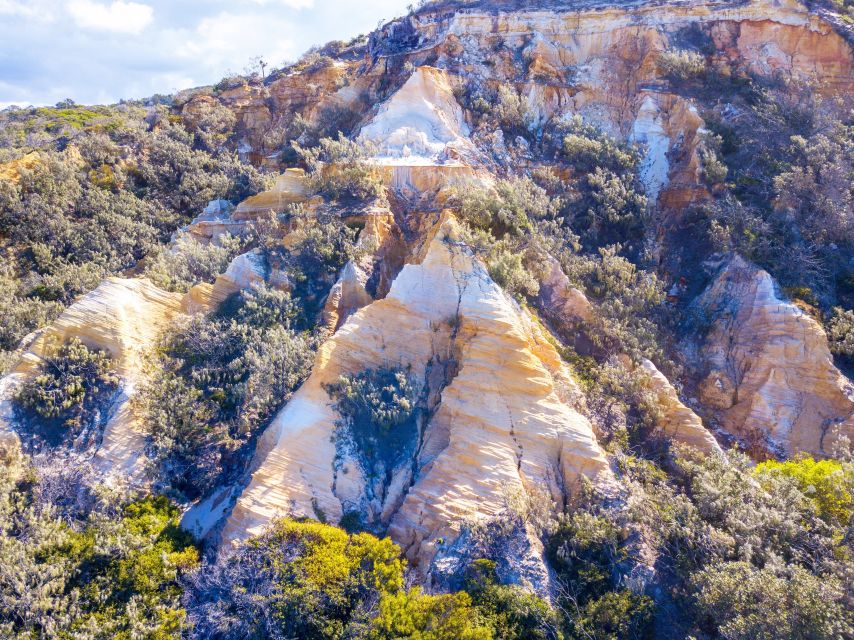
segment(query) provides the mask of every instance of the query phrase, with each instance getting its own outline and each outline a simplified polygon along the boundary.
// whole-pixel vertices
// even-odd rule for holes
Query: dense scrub
[[[298,637],[307,640],[418,638],[424,640],[546,639],[558,637],[546,630],[554,617],[546,603],[518,589],[496,585],[490,563],[482,563],[468,576],[467,591],[434,595],[425,593],[418,587],[408,587],[405,575],[406,563],[400,556],[400,549],[388,539],[380,539],[366,533],[348,534],[340,529],[319,523],[284,520],[273,524],[268,532],[243,544],[235,553],[211,566],[204,566],[190,577],[185,602],[193,626],[191,637],[230,639],[253,637]]]
[[[13,350],[24,335],[48,321],[77,296],[95,287],[103,277],[133,268],[144,257],[168,242],[172,232],[200,213],[211,199],[226,198],[236,202],[264,187],[263,179],[256,170],[239,162],[230,152],[177,124],[165,107],[146,107],[130,104],[89,109],[71,104],[60,107],[4,111],[0,118],[0,161],[9,162],[14,180],[0,180],[0,277],[7,293],[0,305],[0,351]]]
[[[199,315],[188,318],[182,326],[165,336],[155,364],[157,370],[137,399],[150,439],[158,486],[184,500],[194,500],[243,470],[251,452],[248,448],[278,408],[283,405],[309,372],[316,342],[309,334],[296,330],[295,323],[300,310],[288,293],[262,286],[241,292],[218,313],[208,317]]]
[[[160,496],[131,501],[94,484],[77,461],[75,469],[70,460],[44,461],[31,468],[16,451],[4,450],[0,468],[0,634],[5,638],[89,638],[93,639],[138,638],[179,638],[185,619],[178,576],[197,565],[199,556],[190,536],[178,528],[179,510]]]
[[[26,382],[14,397],[18,417],[23,424],[25,432],[33,439],[31,444],[37,447],[44,443],[55,445],[60,443],[85,448],[97,439],[112,395],[119,385],[119,378],[113,370],[112,361],[106,353],[89,349],[75,338],[61,346],[55,355],[49,355],[40,363],[38,374]]]
[[[341,447],[354,449],[368,479],[372,480],[390,473],[404,460],[410,459],[418,439],[418,433],[415,381],[407,371],[400,369],[370,369],[351,376],[341,376],[338,382],[327,387],[327,392],[335,402],[334,407],[341,416],[337,437]]]

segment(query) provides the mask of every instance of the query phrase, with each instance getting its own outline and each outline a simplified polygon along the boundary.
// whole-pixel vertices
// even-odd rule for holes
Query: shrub
[[[633,593],[625,588],[617,591],[611,591],[585,605],[577,617],[570,617],[569,630],[575,637],[596,640],[617,640],[651,638],[654,609],[654,602],[650,597]]]
[[[348,261],[357,257],[357,248],[356,244],[357,230],[346,226],[336,219],[324,225],[313,219],[301,221],[290,237],[290,250],[284,256],[277,248],[268,253],[270,261],[282,263],[293,287],[293,295],[299,300],[302,327],[313,327],[316,316],[324,306],[328,293],[338,278],[341,270]]]
[[[854,475],[839,462],[832,460],[815,461],[810,457],[803,457],[783,462],[767,461],[756,466],[755,474],[761,482],[771,476],[781,475],[793,479],[801,493],[815,503],[819,517],[841,526],[846,526],[850,519],[854,508],[854,498],[851,493],[854,486]]]
[[[341,444],[352,443],[355,447],[360,464],[369,480],[389,476],[397,466],[411,455],[418,438],[418,427],[416,410],[415,383],[409,372],[403,369],[382,368],[378,369],[368,369],[357,374],[341,376],[337,383],[327,386],[326,391],[335,402],[335,408],[340,415],[339,436]]]
[[[597,345],[611,355],[626,352],[636,358],[642,356],[660,362],[665,360],[659,346],[658,329],[652,318],[665,298],[663,285],[653,273],[639,269],[627,259],[618,255],[619,247],[600,248],[598,258],[583,256],[571,256],[566,259],[566,271],[570,279],[581,284],[590,300],[597,303],[598,319],[591,328],[591,337]]]
[[[369,161],[376,152],[374,148],[351,141],[340,132],[338,139],[326,138],[321,139],[317,147],[311,148],[296,147],[297,151],[309,169],[309,186],[311,190],[333,200],[349,200],[362,201],[385,198],[385,189],[379,169]]]
[[[337,528],[317,523],[282,520],[274,523],[266,533],[250,540],[232,555],[211,566],[207,566],[192,576],[186,601],[195,637],[203,638],[290,637],[313,639],[343,638],[347,632],[367,625],[370,611],[382,597],[402,591],[404,562],[399,557],[399,549],[388,539],[380,540],[368,534],[349,535]]]
[[[728,174],[728,169],[725,163],[720,160],[714,149],[703,147],[700,151],[700,155],[702,163],[702,177],[705,182],[710,185],[715,185],[723,183],[726,179]]]
[[[137,396],[151,441],[152,453],[162,486],[187,500],[203,495],[225,476],[239,472],[243,463],[243,448],[271,418],[309,374],[315,343],[306,335],[297,333],[290,327],[297,312],[289,295],[261,286],[243,292],[227,306],[234,316],[192,317],[184,326],[164,337],[157,366],[159,370]]]
[[[527,100],[513,87],[506,85],[501,85],[498,89],[496,99],[491,105],[487,115],[490,119],[494,121],[505,131],[512,135],[524,135],[528,134],[533,123],[533,115],[530,110]]]
[[[185,602],[192,624],[192,637],[234,639],[253,637],[291,637],[309,640],[356,638],[387,640],[402,638],[421,638],[425,640],[490,640],[495,637],[466,593],[426,595],[419,588],[405,589],[404,571],[407,564],[400,557],[400,549],[388,539],[379,539],[367,533],[349,534],[340,529],[320,523],[279,520],[260,536],[251,539],[232,554],[202,568],[189,577]]]
[[[787,154],[791,159],[791,167],[774,178],[775,205],[777,209],[787,211],[796,221],[810,242],[851,244],[852,218],[851,214],[854,202],[854,131],[837,123],[828,132],[806,137],[798,135],[791,137],[791,146]]]
[[[835,307],[828,326],[828,335],[831,351],[836,354],[850,357],[854,355],[854,312],[839,307]]]
[[[501,238],[505,235],[519,236],[531,228],[534,221],[551,217],[556,213],[558,204],[550,198],[545,190],[528,178],[515,178],[497,180],[493,189],[471,184],[451,189],[448,201],[450,206],[458,209],[461,219],[474,228],[489,231],[497,238]]]
[[[561,154],[577,172],[592,172],[598,167],[618,173],[634,170],[640,160],[640,153],[636,147],[618,141],[594,126],[585,123],[580,115],[574,115],[568,122],[560,125],[558,129],[559,134],[563,134]]]
[[[490,640],[495,637],[508,638],[512,636],[495,636],[489,627],[481,623],[468,594],[460,592],[451,594],[429,595],[424,594],[416,587],[407,592],[399,592],[381,599],[379,606],[379,613],[372,623],[368,637],[372,640],[395,640],[399,638],[417,638],[427,640]]]
[[[499,585],[496,571],[496,563],[486,559],[477,560],[468,568],[465,583],[465,589],[471,596],[473,604],[486,625],[493,631],[495,637],[504,640],[561,640],[560,623],[556,612],[547,602],[516,585]]]
[[[231,261],[246,248],[246,240],[226,234],[220,237],[217,242],[205,245],[194,239],[190,234],[181,233],[172,247],[160,251],[146,266],[144,274],[156,285],[169,291],[186,292],[194,285],[205,282],[213,282],[217,276],[225,272]]]
[[[580,508],[576,513],[562,517],[556,530],[547,541],[546,550],[547,556],[559,582],[559,603],[566,613],[565,626],[569,637],[590,638],[606,640],[649,637],[654,606],[650,598],[619,588],[620,578],[624,570],[621,565],[627,562],[628,556],[620,531],[608,518]]]
[[[56,318],[61,312],[63,307],[59,302],[42,300],[35,298],[23,298],[14,294],[14,285],[0,278],[0,284],[10,284],[3,289],[8,293],[0,302],[0,350],[14,350],[23,338],[36,329],[47,324]]]
[[[695,51],[678,49],[663,52],[659,55],[658,62],[658,66],[661,73],[672,80],[679,82],[684,82],[698,78],[705,74],[707,66],[705,57],[701,54]]]
[[[539,284],[533,275],[527,270],[523,261],[523,255],[510,250],[503,245],[499,245],[488,260],[488,271],[491,278],[506,291],[520,299],[524,299],[527,296],[536,296],[539,291]]]
[[[59,518],[52,502],[44,498],[43,481],[36,470],[26,469],[18,454],[7,454],[0,468],[0,551],[4,560],[0,576],[0,633],[11,638],[63,637],[124,638],[181,638],[185,615],[180,603],[179,576],[198,562],[198,553],[189,536],[178,528],[180,511],[163,498],[151,497],[130,504],[107,500],[87,514],[64,510],[65,518]],[[65,487],[65,496],[80,486]]]
[[[46,357],[40,365],[38,375],[25,383],[15,397],[16,402],[24,413],[34,432],[46,437],[55,444],[59,438],[71,442],[83,429],[91,427],[98,421],[103,403],[119,385],[119,379],[112,369],[113,362],[105,352],[89,349],[76,337],[60,347],[55,355]]]
[[[771,567],[759,569],[745,562],[731,562],[709,567],[699,573],[691,580],[697,591],[697,607],[704,623],[728,640],[745,640],[758,638],[795,640],[840,638],[852,633],[850,612],[845,611],[842,586],[837,579],[827,576],[816,576],[799,567],[793,567],[779,572]]]
[[[648,202],[646,197],[637,191],[637,183],[634,176],[617,174],[609,170],[597,167],[587,178],[591,201],[586,214],[585,227],[595,242],[618,241],[633,234],[640,235]]]

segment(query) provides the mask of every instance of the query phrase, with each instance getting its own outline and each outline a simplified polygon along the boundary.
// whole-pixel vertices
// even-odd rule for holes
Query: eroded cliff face
[[[566,505],[583,479],[615,494],[619,483],[587,417],[576,382],[558,354],[559,337],[569,343],[598,312],[552,258],[542,278],[536,303],[548,328],[500,288],[463,240],[453,215],[441,212],[449,185],[493,183],[499,168],[472,136],[471,115],[458,100],[469,84],[510,84],[521,92],[535,122],[579,116],[644,149],[640,173],[648,197],[666,213],[664,225],[710,194],[701,177],[700,146],[705,124],[692,101],[670,92],[657,63],[661,54],[691,37],[709,38],[722,69],[824,80],[827,92],[852,91],[854,68],[850,46],[828,23],[795,2],[740,2],[580,6],[573,9],[497,12],[479,8],[425,12],[388,25],[366,46],[330,63],[291,70],[261,82],[182,96],[181,115],[195,127],[209,110],[225,106],[236,117],[239,152],[259,166],[285,168],[269,135],[284,117],[298,113],[314,124],[343,109],[356,113],[352,136],[377,147],[374,161],[390,189],[392,204],[341,213],[310,192],[302,170],[285,170],[274,188],[237,204],[216,201],[186,229],[202,243],[216,243],[224,233],[241,235],[272,217],[283,221],[282,245],[288,247],[288,207],[298,203],[306,216],[338,215],[362,227],[359,257],[346,265],[326,301],[321,320],[330,337],[319,349],[311,376],[263,432],[245,483],[221,488],[191,511],[184,524],[200,537],[221,532],[225,544],[262,532],[274,517],[288,515],[338,521],[355,511],[369,529],[388,532],[421,574],[432,573],[453,554],[468,523],[488,521],[506,510],[508,494]],[[833,365],[825,334],[814,320],[780,297],[769,275],[735,256],[726,261],[695,305],[704,319],[701,343],[692,354],[698,402],[686,401],[651,361],[626,362],[658,401],[658,431],[668,439],[717,455],[722,448],[703,420],[728,434],[760,442],[770,453],[827,455],[836,432],[854,437],[854,408],[845,379]],[[213,283],[195,286],[186,296],[165,293],[144,280],[109,280],[67,310],[52,326],[31,339],[17,367],[0,382],[7,435],[12,415],[8,399],[45,354],[70,336],[111,353],[122,377],[122,393],[94,456],[104,471],[140,478],[146,442],[129,401],[144,375],[143,357],[180,313],[208,313],[232,294],[260,282],[286,291],[292,287],[284,273],[269,269],[256,251],[239,256]],[[405,367],[415,379],[423,415],[411,453],[382,480],[365,478],[356,452],[341,447],[335,435],[342,421],[326,388],[341,376],[379,367]],[[543,591],[548,578],[535,535],[528,535],[522,580]],[[539,164],[525,157],[519,169]]]
[[[834,365],[825,334],[818,322],[792,303],[782,300],[771,276],[737,256],[731,256],[723,262],[713,282],[696,302],[697,321],[709,328],[700,351],[703,374],[698,386],[699,398],[711,416],[727,430],[772,453],[789,456],[802,451],[819,456],[828,455],[837,436],[854,436],[854,425],[850,383]]]
[[[356,312],[320,350],[313,374],[279,415],[259,442],[254,473],[225,527],[224,539],[232,542],[261,531],[274,516],[289,514],[340,520],[347,512],[359,512],[370,526],[388,529],[417,566],[426,571],[441,546],[454,542],[466,520],[488,519],[504,510],[507,491],[546,491],[557,504],[563,504],[582,476],[604,485],[614,481],[588,421],[573,407],[573,383],[556,352],[535,323],[491,279],[459,239],[454,219],[442,216],[421,251],[397,276],[388,295]],[[380,491],[369,486],[353,453],[336,449],[336,429],[340,419],[325,388],[344,374],[355,374],[368,367],[404,367],[413,374],[430,411],[412,455]]]

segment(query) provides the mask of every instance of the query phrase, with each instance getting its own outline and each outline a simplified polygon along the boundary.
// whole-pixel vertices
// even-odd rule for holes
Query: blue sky
[[[80,103],[110,103],[122,98],[137,98],[215,82],[230,72],[242,72],[254,56],[263,56],[273,68],[294,60],[310,46],[336,39],[346,39],[372,30],[379,22],[405,13],[409,0],[69,0],[0,0],[0,105],[50,105],[69,97]]]

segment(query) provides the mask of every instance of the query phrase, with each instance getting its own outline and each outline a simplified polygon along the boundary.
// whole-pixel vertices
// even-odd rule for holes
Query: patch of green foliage
[[[816,461],[810,457],[806,456],[784,462],[768,461],[759,464],[754,472],[759,481],[773,488],[775,476],[782,476],[793,480],[800,492],[814,502],[820,517],[839,526],[845,526],[850,522],[854,505],[854,499],[851,490],[854,485],[854,479],[851,475],[852,469],[835,460],[824,460]]]
[[[309,185],[312,190],[330,199],[353,203],[377,200],[385,201],[385,189],[379,168],[371,163],[370,159],[377,151],[371,146],[351,141],[339,132],[337,139],[329,138],[322,138],[316,146],[308,148],[296,147],[298,153],[309,170]]]
[[[306,333],[297,331],[293,325],[300,310],[288,293],[271,289],[262,285],[242,292],[222,308],[228,315],[194,316],[164,337],[156,365],[159,371],[141,391],[136,401],[141,409],[151,441],[160,486],[183,499],[194,499],[204,494],[219,482],[242,470],[254,438],[308,375],[316,342]]]
[[[704,456],[687,449],[677,451],[667,474],[647,461],[624,457],[622,465],[634,495],[629,520],[646,531],[649,543],[659,550],[658,573],[684,612],[683,632],[735,639],[761,638],[837,638],[852,634],[854,621],[849,604],[853,596],[849,574],[854,551],[847,533],[850,526],[850,498],[854,479],[850,459],[844,456],[837,461],[816,462],[807,458],[784,463],[768,463],[754,467],[746,455],[732,451],[727,456]]]
[[[47,356],[40,364],[38,374],[25,382],[14,398],[27,429],[52,444],[74,441],[84,429],[96,426],[103,406],[119,385],[119,378],[113,370],[113,362],[105,352],[89,349],[77,338],[73,338],[58,349],[56,354]]]
[[[302,219],[290,236],[290,249],[284,252],[281,247],[274,247],[266,253],[268,262],[283,269],[292,285],[294,297],[299,300],[300,314],[299,321],[304,329],[313,327],[331,289],[347,262],[357,257],[356,241],[359,230],[348,226],[336,218],[322,224],[314,219]]]
[[[427,595],[418,588],[406,589],[404,577],[405,561],[400,556],[400,549],[387,538],[380,539],[366,533],[349,534],[337,528],[319,523],[279,520],[264,534],[249,541],[230,557],[203,568],[194,575],[185,601],[193,624],[193,637],[233,639],[251,637],[297,637],[307,640],[333,640],[343,638],[386,640],[405,638],[429,640],[489,640],[496,637],[481,619],[468,594]]]
[[[199,132],[191,133],[161,105],[152,113],[131,104],[84,109],[70,104],[57,109],[6,110],[0,116],[0,157],[5,161],[18,160],[30,153],[16,180],[0,180],[0,236],[3,248],[0,271],[7,295],[0,307],[0,350],[13,349],[23,336],[47,322],[63,307],[96,286],[106,276],[135,268],[142,259],[169,243],[172,232],[198,215],[211,199],[228,198],[237,201],[264,188],[264,180],[256,169],[242,164],[224,148],[211,151]]]
[[[620,574],[619,565],[627,560],[628,555],[619,531],[608,519],[582,510],[560,520],[557,529],[548,540],[547,555],[561,585],[562,608],[568,612],[566,622],[568,637],[608,640],[651,637],[653,602],[649,597],[635,594],[617,584],[616,579]]]
[[[417,443],[419,431],[417,416],[415,381],[406,369],[381,368],[365,370],[354,375],[342,375],[337,382],[326,387],[326,391],[335,402],[334,407],[341,417],[337,438],[342,446],[352,443],[357,451],[359,463],[370,480],[390,475],[397,466],[410,457]]]
[[[8,454],[0,468],[0,554],[4,560],[0,576],[0,636],[21,640],[44,637],[67,639],[84,637],[97,639],[180,638],[184,625],[185,613],[181,605],[180,575],[198,564],[199,555],[189,535],[178,528],[180,511],[160,496],[122,504],[110,498],[88,513],[71,517],[45,498],[44,486],[37,472],[26,468],[18,454]],[[67,494],[76,487],[62,487]]]

